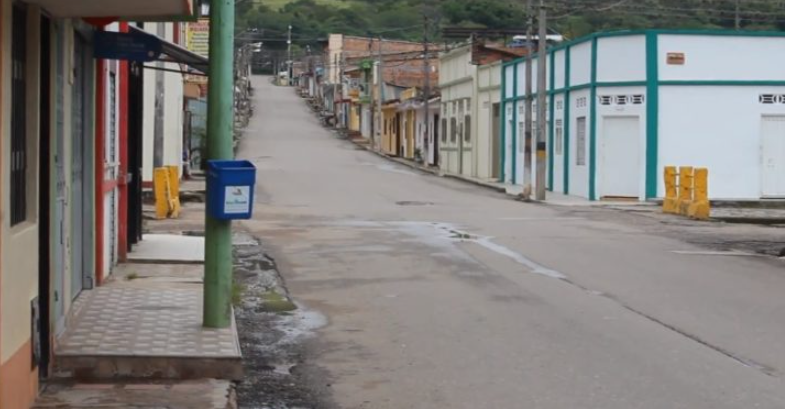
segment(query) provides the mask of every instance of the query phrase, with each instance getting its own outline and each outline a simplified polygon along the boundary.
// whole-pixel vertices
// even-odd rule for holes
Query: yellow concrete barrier
[[[665,193],[665,197],[663,203],[663,212],[674,214],[679,214],[678,203],[678,193],[677,170],[675,166],[667,166],[664,171]]]
[[[665,190],[665,197],[663,203],[663,212],[667,213],[678,214],[700,220],[708,220],[710,217],[710,202],[708,196],[708,169],[704,168],[695,168],[688,166],[678,167],[678,173],[676,167],[670,166],[665,168],[664,174]]]
[[[694,170],[693,181],[693,195],[692,202],[688,209],[687,215],[692,218],[702,220],[708,220],[710,217],[710,202],[708,196],[708,169],[704,168],[697,168]]]
[[[179,170],[177,166],[168,166],[154,169],[154,193],[155,199],[156,219],[178,218],[181,208],[179,197]]]
[[[170,208],[169,197],[170,193],[169,172],[166,168],[156,168],[154,171],[154,193],[155,199],[156,219],[166,219],[170,213]]]
[[[169,187],[169,196],[168,198],[169,202],[170,218],[178,218],[180,213],[181,207],[179,196],[179,170],[178,166],[167,166],[168,173]]]
[[[688,166],[683,166],[679,168],[679,194],[678,203],[679,213],[683,215],[686,214],[688,208],[692,201],[693,179],[693,168]]]

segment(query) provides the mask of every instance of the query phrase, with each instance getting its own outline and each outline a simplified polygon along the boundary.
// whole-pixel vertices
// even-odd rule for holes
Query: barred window
[[[10,187],[10,225],[16,225],[27,220],[27,177],[28,165],[26,108],[27,104],[26,92],[27,88],[26,74],[27,44],[27,36],[26,11],[20,7],[14,7],[12,21],[12,69],[11,74],[12,78],[11,89],[11,147],[10,154],[11,158]]]
[[[577,148],[576,157],[576,166],[585,166],[586,164],[586,117],[578,117],[577,120],[577,131],[576,150]]]

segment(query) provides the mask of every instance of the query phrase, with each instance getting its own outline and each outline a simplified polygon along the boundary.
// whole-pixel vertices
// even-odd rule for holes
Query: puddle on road
[[[557,279],[568,279],[565,274],[546,267],[503,245],[493,242],[493,237],[474,235],[460,230],[454,225],[448,223],[428,222],[380,222],[351,221],[336,223],[341,226],[402,232],[417,242],[440,250],[431,254],[438,256],[443,256],[467,262],[477,262],[474,258],[458,247],[457,243],[474,243],[489,251],[506,257],[526,267],[531,273]]]

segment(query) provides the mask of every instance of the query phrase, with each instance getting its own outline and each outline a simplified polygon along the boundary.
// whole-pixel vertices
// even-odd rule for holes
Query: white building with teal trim
[[[666,165],[707,167],[710,173],[709,196],[713,199],[753,199],[785,197],[785,68],[785,33],[720,31],[648,30],[600,33],[551,48],[548,53],[547,189],[594,200],[613,197],[630,197],[644,200],[662,197],[664,193],[663,169]],[[500,179],[506,183],[522,185],[526,177],[535,183],[535,175],[523,175],[525,58],[502,65],[502,143]],[[537,58],[535,54],[533,75],[537,78]],[[538,92],[535,80],[534,93]]]

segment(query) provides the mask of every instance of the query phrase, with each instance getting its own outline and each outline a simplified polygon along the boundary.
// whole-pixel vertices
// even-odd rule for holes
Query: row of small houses
[[[547,59],[546,120],[547,190],[594,200],[610,198],[658,199],[664,195],[663,168],[671,164],[707,167],[710,172],[709,196],[713,199],[754,200],[785,197],[785,69],[785,33],[724,31],[646,30],[599,33],[567,43],[552,45],[542,57]],[[377,107],[378,63],[365,58],[365,65],[330,74],[330,63],[325,66],[324,88],[335,90],[323,99],[326,111],[338,116],[334,124],[370,141],[375,148],[387,154],[418,161],[446,172],[484,181],[496,181],[511,185],[536,184],[536,176],[523,173],[524,149],[526,56],[516,57],[519,50],[474,44],[440,52],[428,71],[438,72],[438,86],[426,98],[421,84],[383,93],[381,108]],[[533,88],[535,130],[538,108],[535,100],[540,91],[535,81]],[[535,79],[540,55],[531,55]],[[354,69],[364,74],[358,78],[346,74]],[[533,155],[533,170],[538,159]]]

